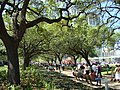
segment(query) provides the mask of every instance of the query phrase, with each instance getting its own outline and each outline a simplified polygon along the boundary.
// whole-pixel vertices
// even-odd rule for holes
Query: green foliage
[[[63,26],[67,24],[66,23],[63,19],[61,22],[57,23],[53,23],[52,25],[44,23],[42,26],[44,28],[48,31],[49,35],[49,38],[51,38],[50,43],[50,51],[53,51],[50,53],[54,53],[53,52],[64,54],[63,55],[67,53],[68,54],[72,55],[76,55],[76,53],[75,52],[70,50],[71,47],[73,49],[80,52],[80,50],[83,54],[84,51],[88,52],[89,55],[93,57],[93,56],[97,56],[96,51],[95,53],[95,48],[97,47],[101,47],[104,42],[108,39],[110,33],[108,27],[104,26],[101,28],[98,27],[100,26],[95,26],[89,25],[86,19],[86,16],[82,15],[84,16],[80,16],[82,17],[76,19],[76,20],[70,22],[70,23],[74,22],[73,27],[69,27]]]
[[[19,85],[17,86],[13,85],[9,85],[11,86],[8,86],[7,90],[21,90]]]
[[[53,87],[54,89],[54,84],[52,80],[52,79],[47,78],[43,76],[44,72],[43,74],[42,72],[38,67],[32,66],[33,67],[28,67],[27,70],[22,71],[22,73],[25,73],[23,74],[22,74],[22,78],[23,78],[25,78],[21,80],[25,80],[21,82],[23,82],[22,84],[24,85],[26,82],[25,82],[27,80],[27,86],[25,90],[33,90],[34,86],[35,87],[39,90],[41,90],[41,88],[45,87],[46,90],[54,90]],[[24,74],[24,77],[23,76]]]
[[[112,14],[111,16],[109,11],[113,11],[107,7],[101,7],[101,1],[103,0],[77,0],[72,2],[71,4],[71,0],[70,1],[66,0],[64,1],[58,0],[60,1],[52,0],[11,0],[5,1],[7,0],[2,0],[1,7],[1,16],[2,16],[0,20],[1,25],[0,36],[4,43],[9,53],[10,48],[8,48],[11,42],[11,44],[16,41],[16,47],[18,47],[19,43],[24,35],[25,31],[26,33],[24,40],[26,44],[22,46],[27,45],[23,48],[25,49],[29,47],[29,50],[26,50],[28,56],[29,55],[30,55],[28,59],[32,57],[37,57],[39,53],[46,53],[43,51],[48,51],[48,49],[51,49],[52,53],[59,53],[63,55],[69,51],[68,53],[71,53],[69,49],[69,48],[73,48],[78,49],[81,51],[85,51],[88,53],[96,47],[101,46],[101,41],[103,42],[109,35],[109,33],[107,33],[107,29],[103,30],[101,34],[95,33],[100,31],[90,26],[85,22],[79,22],[76,26],[76,28],[71,29],[70,27],[69,29],[66,27],[61,29],[61,27],[57,28],[58,26],[54,24],[55,25],[55,30],[57,30],[55,32],[51,32],[47,31],[48,30],[43,30],[43,28],[39,28],[41,33],[40,32],[38,36],[38,33],[31,30],[31,31],[28,36],[28,32],[26,30],[26,28],[28,28],[32,27],[33,28],[30,28],[34,30],[38,27],[33,27],[34,26],[44,21],[49,23],[58,22],[63,19],[67,20],[67,23],[64,25],[70,26],[71,20],[71,19],[75,18],[76,20],[79,15],[84,14],[87,16],[89,14],[102,14],[107,15],[103,13],[106,12],[108,13],[110,17],[106,20],[108,24],[109,23],[110,23],[116,19],[110,19],[114,17]],[[10,59],[12,63],[13,61],[13,57],[9,57],[12,55],[8,55],[9,61]],[[18,60],[18,57],[17,53],[13,56],[17,58],[17,59],[14,60]],[[13,68],[18,68],[14,70],[20,71],[18,70],[20,69],[15,66],[15,67]],[[65,29],[65,32],[59,31],[62,30]],[[39,40],[43,40],[42,44]],[[117,15],[119,11],[116,11],[118,12],[114,15]],[[52,28],[50,29],[54,29],[54,27],[50,26]],[[51,34],[53,35],[51,37],[50,33]],[[17,52],[17,48],[15,48],[16,50]],[[44,31],[46,31],[48,32],[44,32]],[[13,52],[15,51],[14,49]]]
[[[6,80],[7,78],[7,70],[8,72],[7,68],[9,68],[5,65],[3,66],[1,66],[0,69],[0,80]]]
[[[115,43],[118,42],[119,42],[120,38],[120,33],[118,32],[114,33],[109,39],[108,37],[108,43],[107,41],[108,45],[108,46],[113,47],[114,47]]]
[[[87,22],[83,16],[82,18],[81,18],[75,21],[78,23],[76,24],[75,28],[71,28],[67,29],[70,31],[68,31],[66,36],[65,37],[65,41],[68,43],[66,43],[67,45],[65,46],[68,46],[72,48],[73,48],[78,51],[79,50],[83,49],[85,51],[91,52],[91,50],[95,50],[94,49],[97,45],[99,43],[96,43],[100,40],[98,38],[102,36],[99,36],[97,32],[98,32],[98,31],[97,27],[90,26]]]
[[[0,60],[3,60],[1,61],[6,60],[7,60],[6,54],[7,55],[5,47],[0,39]]]
[[[46,90],[54,90],[55,88],[54,83],[51,81],[48,82],[44,81],[45,89]]]
[[[25,57],[23,58],[28,58],[29,60],[35,58],[33,59],[37,58],[40,54],[47,52],[45,51],[48,51],[49,47],[49,43],[50,39],[48,36],[50,36],[50,34],[47,30],[42,27],[42,25],[38,25],[40,26],[36,26],[32,28],[28,29],[28,30],[25,35],[20,45],[20,50],[19,48],[20,53]]]

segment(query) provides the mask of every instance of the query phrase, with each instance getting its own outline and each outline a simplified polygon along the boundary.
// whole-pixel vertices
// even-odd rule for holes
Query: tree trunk
[[[86,61],[89,66],[92,67],[90,62],[88,58],[85,58]]]
[[[74,59],[74,64],[77,65],[77,61],[78,60]]]
[[[8,62],[8,80],[10,84],[20,84],[20,77],[19,66],[18,53],[18,44],[15,42],[13,41],[15,40],[11,41],[10,42],[5,44],[7,52]]]
[[[62,60],[59,60],[59,64],[62,64]]]
[[[30,60],[29,57],[25,57],[24,60],[23,66],[23,70],[26,70],[26,67],[30,66],[29,65]]]
[[[88,58],[88,54],[81,54],[82,56],[86,61],[89,66],[92,67],[90,62]]]
[[[80,57],[78,56],[80,55],[76,56],[73,55],[75,65],[77,65],[77,59]]]
[[[62,64],[62,59],[61,61],[60,57],[58,57],[59,64]]]

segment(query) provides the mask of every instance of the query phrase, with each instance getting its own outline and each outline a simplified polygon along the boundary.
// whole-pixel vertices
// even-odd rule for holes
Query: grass
[[[20,70],[21,74],[20,72],[21,78],[21,84],[18,86],[12,85],[12,86],[8,83],[6,81],[0,82],[0,90],[58,90],[56,89],[63,90],[67,90],[74,89],[72,90],[76,89],[79,90],[81,87],[81,90],[84,90],[82,85],[72,80],[67,76],[63,75],[62,76],[57,72],[49,72],[46,70],[37,66],[38,67],[34,66],[30,66],[32,67],[28,67],[27,70],[24,70],[20,69],[21,71]],[[7,69],[7,67],[0,67],[1,72],[2,71],[6,71]],[[8,75],[6,74],[5,74],[6,76]]]
[[[102,72],[102,76],[103,75],[111,75],[111,71],[108,71],[108,74],[107,73],[107,71]]]

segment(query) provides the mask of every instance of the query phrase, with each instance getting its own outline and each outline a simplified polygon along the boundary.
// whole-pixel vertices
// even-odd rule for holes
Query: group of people
[[[48,68],[48,70],[52,71],[55,70],[61,70],[61,68],[64,72],[65,68],[65,64],[64,63],[60,64],[55,64],[49,63]],[[54,69],[54,67],[55,67],[55,68]]]
[[[80,78],[85,78],[88,83],[88,80],[90,80],[90,83],[91,81],[96,81],[97,82],[97,85],[99,84],[99,85],[101,85],[101,78],[102,78],[102,74],[101,73],[102,68],[100,64],[96,64],[96,63],[94,63],[92,64],[92,67],[89,66],[88,64],[78,64],[76,70],[78,72],[75,74],[74,72],[73,75],[75,76],[75,75],[77,76],[78,75],[78,77],[80,77]],[[78,74],[76,75],[76,74]]]

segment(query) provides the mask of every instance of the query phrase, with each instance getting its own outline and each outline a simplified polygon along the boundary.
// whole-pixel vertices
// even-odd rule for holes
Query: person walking
[[[63,63],[62,63],[62,68],[63,72],[65,68],[65,64]]]
[[[114,70],[115,74],[115,80],[113,81],[117,81],[120,82],[120,65],[116,65],[115,72]]]
[[[101,74],[102,70],[102,67],[99,63],[98,65],[97,69],[98,67],[97,75],[100,75],[101,79],[102,77],[102,72]]]
[[[96,74],[97,70],[96,72],[97,68],[97,67],[95,63],[92,64],[92,69]]]

